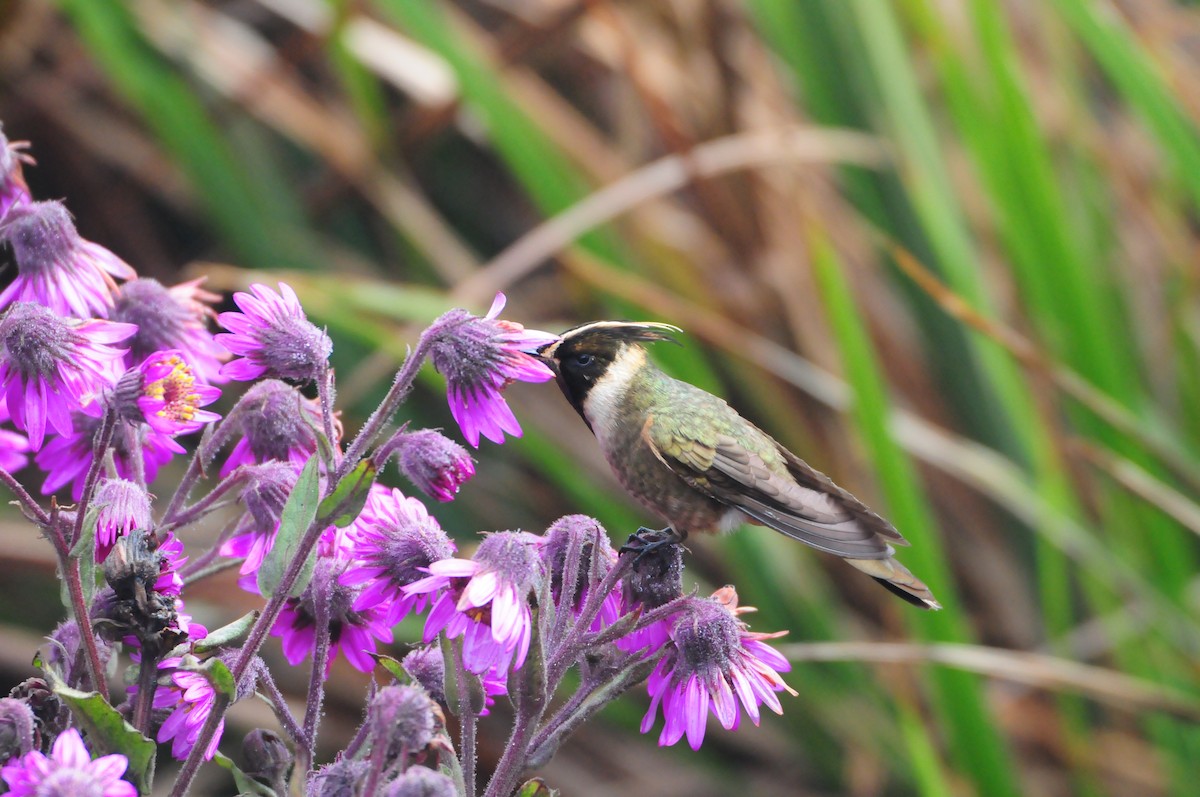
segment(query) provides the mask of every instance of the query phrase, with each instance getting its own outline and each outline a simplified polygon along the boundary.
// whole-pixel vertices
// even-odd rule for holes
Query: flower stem
[[[318,395],[321,411],[323,430],[325,436],[333,453],[334,463],[338,462],[340,455],[334,429],[334,408],[336,393],[332,369],[331,371],[327,360],[322,363],[318,379]]]
[[[46,521],[43,527],[55,550],[64,582],[67,586],[72,612],[80,632],[80,640],[85,652],[86,671],[93,690],[104,693],[106,684],[103,675],[104,670],[94,636],[89,607],[83,590],[82,573],[78,558],[71,555],[72,546],[67,536],[57,505],[52,502],[52,510]],[[85,555],[95,555],[89,551]]]
[[[352,470],[365,454],[367,449],[389,421],[411,390],[417,374],[428,354],[430,346],[428,329],[419,338],[415,348],[411,351],[398,372],[391,387],[379,406],[370,416],[350,445],[343,460],[337,469],[336,475],[339,480]]]
[[[314,759],[317,734],[323,700],[326,669],[330,651],[330,605],[333,585],[328,582],[333,578],[328,568],[318,565],[318,570],[312,582],[313,614],[315,641],[309,687],[307,694],[303,731],[307,762],[305,769],[310,768]]]
[[[112,442],[116,424],[111,410],[106,410],[103,417],[100,428],[93,442],[92,460],[87,473],[81,498],[77,507],[73,532],[69,542],[72,548],[81,537],[88,507],[93,495],[103,465],[104,455]]]
[[[158,663],[156,656],[149,655],[148,651],[144,650],[139,667],[137,686],[138,690],[133,710],[132,724],[140,733],[148,734],[154,695],[157,687]]]
[[[477,716],[471,702],[470,687],[465,666],[462,660],[462,638],[453,641],[449,646],[451,655],[445,658],[451,663],[456,686],[460,732],[459,747],[459,757],[466,797],[474,797],[476,784],[476,744]]]
[[[50,518],[14,476],[4,469],[0,469],[0,481],[12,491],[24,511],[30,515],[35,522],[44,527],[50,524]]]
[[[258,686],[263,689],[272,705],[273,711],[282,728],[294,744],[303,745],[303,731],[288,707],[285,699],[271,675],[269,669],[258,659],[254,669]]]

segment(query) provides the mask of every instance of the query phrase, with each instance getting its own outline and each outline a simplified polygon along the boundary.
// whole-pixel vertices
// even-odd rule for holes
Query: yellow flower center
[[[163,407],[156,412],[158,416],[178,421],[190,421],[199,407],[200,396],[194,391],[195,378],[189,365],[175,354],[164,360],[172,369],[168,375],[158,380],[144,384],[143,389],[145,395],[164,401]]]

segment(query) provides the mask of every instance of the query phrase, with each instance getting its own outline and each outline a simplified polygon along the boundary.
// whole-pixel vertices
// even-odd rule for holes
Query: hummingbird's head
[[[558,384],[567,399],[585,419],[584,402],[593,389],[616,379],[627,379],[647,362],[642,343],[664,341],[680,344],[671,333],[683,333],[680,328],[668,324],[653,322],[598,321],[578,326],[564,332],[559,339],[538,349],[538,356],[555,372]]]

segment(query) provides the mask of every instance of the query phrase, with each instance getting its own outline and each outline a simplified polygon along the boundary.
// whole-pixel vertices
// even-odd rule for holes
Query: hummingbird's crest
[[[580,325],[565,331],[558,340],[540,348],[537,352],[545,357],[553,358],[560,347],[575,349],[591,349],[614,350],[624,343],[670,342],[678,345],[682,345],[674,335],[683,333],[682,329],[674,325],[658,322],[598,321]]]

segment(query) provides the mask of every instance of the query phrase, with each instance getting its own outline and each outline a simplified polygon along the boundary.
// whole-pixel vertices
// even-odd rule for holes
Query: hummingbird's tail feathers
[[[845,561],[873,578],[889,591],[910,603],[921,608],[935,610],[943,608],[927,586],[911,573],[907,568],[894,558],[878,559],[859,559],[849,558]]]

